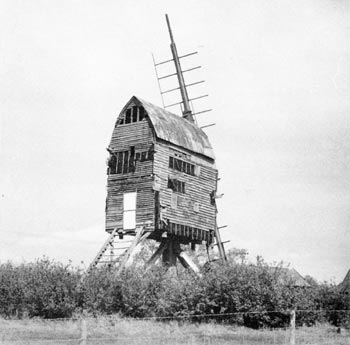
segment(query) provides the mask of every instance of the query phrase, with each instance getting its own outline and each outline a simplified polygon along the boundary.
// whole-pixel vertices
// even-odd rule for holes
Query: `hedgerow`
[[[234,323],[254,328],[267,327],[279,327],[289,325],[289,310],[299,310],[297,320],[298,324],[311,325],[319,321],[327,321],[335,325],[346,325],[349,321],[349,313],[332,312],[331,310],[350,310],[349,295],[339,295],[334,285],[326,283],[319,284],[310,277],[311,286],[307,288],[299,288],[280,283],[278,273],[272,272],[261,258],[254,266],[243,260],[238,260],[236,255],[228,255],[229,259],[226,263],[216,262],[204,266],[200,276],[180,268],[168,270],[161,266],[156,265],[146,271],[142,265],[131,266],[118,275],[115,268],[106,268],[95,269],[81,284],[82,270],[71,265],[65,265],[47,258],[39,259],[34,262],[17,265],[10,262],[0,263],[0,316],[8,318],[38,317],[47,318],[62,318],[81,313],[97,314],[116,314],[128,317],[182,317],[204,316],[195,320],[208,320],[213,316],[217,321]]]

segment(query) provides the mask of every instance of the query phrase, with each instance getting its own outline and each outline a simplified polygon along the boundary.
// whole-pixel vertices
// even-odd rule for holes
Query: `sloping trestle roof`
[[[156,134],[157,138],[167,141],[181,147],[210,158],[214,160],[215,157],[207,136],[202,129],[187,120],[164,109],[141,99],[135,96],[133,96],[124,108],[121,114],[128,108],[131,103],[143,106],[148,115]]]
[[[343,281],[337,287],[339,292],[344,293],[350,293],[350,270],[349,270]]]
[[[278,278],[278,282],[283,285],[295,287],[311,287],[311,285],[303,278],[299,272],[298,272],[293,268],[271,267],[269,269],[271,273],[276,273]]]

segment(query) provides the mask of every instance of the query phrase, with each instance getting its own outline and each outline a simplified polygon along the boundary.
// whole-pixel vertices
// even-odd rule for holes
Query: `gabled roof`
[[[349,270],[343,281],[337,286],[338,291],[342,293],[350,293],[350,270]]]
[[[146,111],[153,126],[157,138],[167,141],[181,147],[210,158],[215,159],[214,153],[207,136],[203,130],[182,117],[169,112],[162,108],[152,104],[137,97],[133,96],[123,109],[122,114],[127,107],[128,107],[130,103],[134,103],[142,105]]]
[[[303,278],[299,272],[298,272],[293,268],[292,268],[270,267],[271,273],[273,273],[277,274],[277,280],[280,284],[288,286],[297,287],[310,287],[310,284]]]

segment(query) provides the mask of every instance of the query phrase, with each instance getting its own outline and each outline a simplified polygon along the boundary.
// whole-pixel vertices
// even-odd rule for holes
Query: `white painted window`
[[[122,196],[124,196],[123,203],[123,229],[126,230],[131,229],[135,229],[136,227],[136,199],[137,193],[135,192],[131,192],[133,193],[126,193]]]
[[[178,199],[176,194],[174,193],[172,193],[171,198],[171,208],[176,209],[177,209]]]

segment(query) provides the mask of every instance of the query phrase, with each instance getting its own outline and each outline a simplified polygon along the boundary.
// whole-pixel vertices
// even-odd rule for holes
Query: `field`
[[[226,345],[290,344],[291,329],[266,330],[253,330],[248,328],[212,323],[195,323],[174,321],[166,322],[147,320],[131,320],[114,317],[108,318],[86,319],[85,323],[80,320],[33,320],[0,320],[0,345],[6,345],[83,344],[100,345],[104,344],[141,345],[161,345],[165,344],[176,345],[222,345]],[[295,332],[295,344],[318,344],[343,345],[350,344],[350,332],[343,329],[338,333],[337,328],[327,325],[317,325],[319,326],[297,328]],[[83,340],[84,333],[87,339],[85,344]]]

